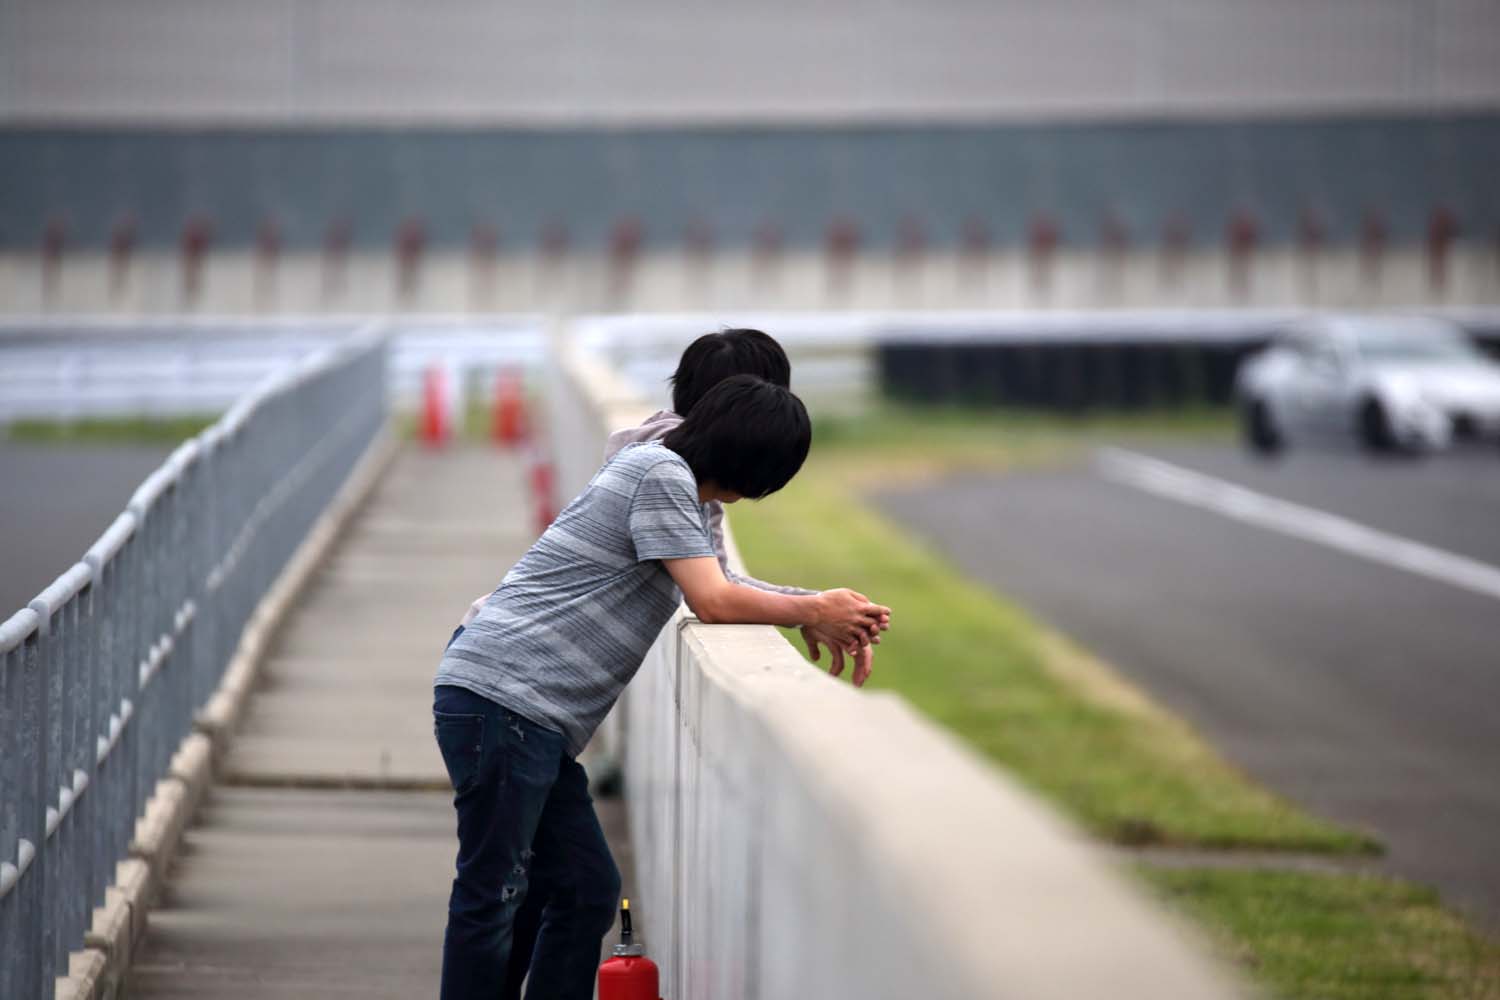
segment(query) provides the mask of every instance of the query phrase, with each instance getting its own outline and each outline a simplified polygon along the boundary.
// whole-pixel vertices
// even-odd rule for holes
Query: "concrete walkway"
[[[447,778],[431,734],[431,681],[442,647],[471,598],[493,587],[533,538],[523,467],[516,458],[488,449],[428,453],[409,446],[396,461],[293,613],[262,670],[261,683],[216,785],[186,839],[130,977],[131,997],[299,998],[345,996],[407,998],[436,995],[446,901],[456,844]]]

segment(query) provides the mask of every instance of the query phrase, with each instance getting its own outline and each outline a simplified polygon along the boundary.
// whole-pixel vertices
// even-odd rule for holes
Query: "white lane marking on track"
[[[1123,449],[1107,448],[1099,450],[1095,465],[1105,478],[1288,536],[1302,539],[1492,598],[1500,599],[1500,568],[1370,527],[1343,517],[1262,494],[1236,484]]]

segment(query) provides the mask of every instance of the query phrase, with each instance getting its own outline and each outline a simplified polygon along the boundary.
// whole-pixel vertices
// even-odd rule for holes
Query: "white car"
[[[1290,443],[1353,438],[1372,451],[1418,453],[1441,449],[1459,440],[1500,440],[1500,365],[1484,354],[1460,328],[1443,321],[1423,317],[1331,315],[1312,318],[1284,332],[1273,344],[1245,361],[1237,373],[1236,390],[1247,445],[1260,454],[1274,454]]]

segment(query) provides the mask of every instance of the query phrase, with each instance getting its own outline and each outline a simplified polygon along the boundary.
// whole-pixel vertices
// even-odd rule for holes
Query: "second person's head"
[[[790,366],[787,356],[776,340],[758,329],[737,328],[702,335],[686,348],[671,379],[673,410],[684,418],[706,393],[724,379],[737,375],[752,375],[782,388],[790,388]]]

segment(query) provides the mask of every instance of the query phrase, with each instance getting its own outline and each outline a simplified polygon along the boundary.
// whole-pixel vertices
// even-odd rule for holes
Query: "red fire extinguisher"
[[[615,946],[613,956],[601,965],[598,972],[598,1000],[659,1000],[659,973],[656,964],[644,956],[644,948],[634,941],[628,897],[621,903],[621,935],[619,944]]]

